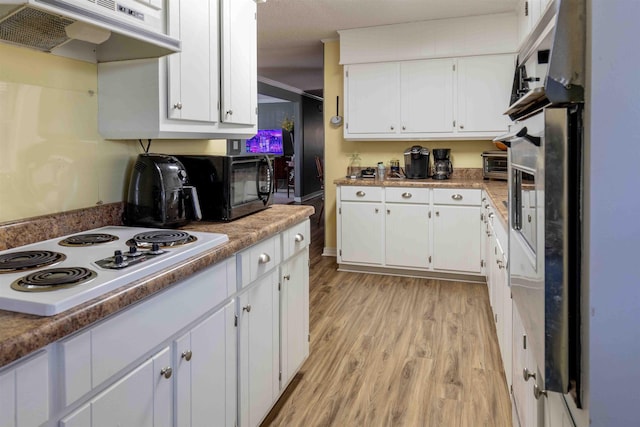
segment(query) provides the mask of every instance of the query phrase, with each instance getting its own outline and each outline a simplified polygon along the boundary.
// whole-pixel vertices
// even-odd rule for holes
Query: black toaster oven
[[[499,150],[493,150],[489,151],[486,151],[481,154],[483,161],[483,178],[487,179],[508,180],[508,166],[507,151]]]

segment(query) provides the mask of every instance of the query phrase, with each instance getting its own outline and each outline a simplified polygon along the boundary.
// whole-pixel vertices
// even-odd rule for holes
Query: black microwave
[[[185,167],[191,185],[196,187],[199,199],[202,216],[202,220],[215,220],[230,221],[267,208],[272,204],[273,176],[273,171],[270,159],[267,155],[241,154],[237,155],[175,155]]]

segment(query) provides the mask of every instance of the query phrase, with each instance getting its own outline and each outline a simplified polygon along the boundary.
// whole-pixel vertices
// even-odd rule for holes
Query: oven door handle
[[[504,143],[507,147],[511,147],[511,142],[518,139],[525,139],[527,140],[539,148],[541,144],[541,138],[528,134],[528,130],[526,126],[515,132],[511,132],[494,138],[493,142],[500,142]]]

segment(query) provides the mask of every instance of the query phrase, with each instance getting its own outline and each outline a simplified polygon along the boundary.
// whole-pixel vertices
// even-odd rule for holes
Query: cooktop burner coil
[[[29,292],[45,292],[72,287],[83,283],[87,283],[97,277],[97,273],[90,269],[82,267],[65,267],[48,269],[35,272],[16,280],[11,284],[11,288],[18,291]]]
[[[59,245],[68,247],[89,246],[105,243],[113,241],[118,240],[118,237],[110,234],[102,233],[90,233],[86,234],[81,234],[68,237],[63,240],[59,242]]]
[[[155,242],[161,247],[177,246],[192,243],[198,239],[194,236],[186,232],[175,230],[153,230],[155,231],[144,232],[136,235],[126,243],[130,246],[136,246],[146,248],[151,247]]]
[[[0,273],[14,273],[19,271],[28,270],[49,266],[64,261],[67,257],[62,253],[45,250],[33,250],[31,251],[19,251],[0,255]]]

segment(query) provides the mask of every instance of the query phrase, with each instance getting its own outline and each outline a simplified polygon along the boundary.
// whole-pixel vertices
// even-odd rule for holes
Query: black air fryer
[[[139,226],[165,228],[175,228],[186,224],[192,220],[200,220],[201,216],[197,193],[195,187],[189,185],[187,174],[181,162],[172,156],[160,154],[150,154],[146,153],[139,155],[132,171],[129,187],[125,216],[125,224],[132,226]]]
[[[429,149],[417,145],[406,149],[404,153],[405,165],[405,176],[409,179],[424,179],[429,177],[428,169],[429,161]]]

